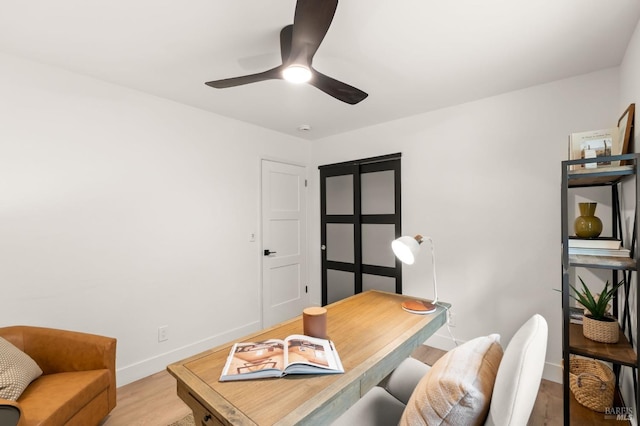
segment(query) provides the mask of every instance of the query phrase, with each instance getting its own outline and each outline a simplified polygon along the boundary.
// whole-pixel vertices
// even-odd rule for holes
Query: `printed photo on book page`
[[[331,341],[302,335],[292,335],[283,340],[273,339],[257,342],[246,342],[233,344],[219,381],[243,380],[257,378],[276,377],[281,377],[287,374],[335,374],[345,372],[335,347]]]

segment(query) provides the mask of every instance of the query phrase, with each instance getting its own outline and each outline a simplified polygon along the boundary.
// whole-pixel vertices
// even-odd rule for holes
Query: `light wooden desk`
[[[168,366],[168,371],[177,379],[177,393],[193,411],[196,425],[263,425],[328,424],[352,405],[364,394],[383,379],[421,344],[446,322],[446,310],[440,306],[434,314],[418,315],[402,311],[401,302],[412,298],[401,295],[376,291],[368,291],[326,306],[328,313],[328,335],[335,345],[345,369],[345,374],[329,375],[291,375],[283,378],[228,382],[217,382],[234,341]],[[271,338],[283,338],[291,334],[302,334],[302,320],[300,316],[293,319],[245,337],[237,341],[259,341]]]

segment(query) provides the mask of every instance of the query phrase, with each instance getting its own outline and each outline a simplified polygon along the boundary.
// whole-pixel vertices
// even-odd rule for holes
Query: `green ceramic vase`
[[[596,238],[602,233],[602,222],[599,218],[595,216],[595,211],[598,203],[578,203],[580,214],[576,219],[574,223],[574,228],[576,236],[582,238]]]

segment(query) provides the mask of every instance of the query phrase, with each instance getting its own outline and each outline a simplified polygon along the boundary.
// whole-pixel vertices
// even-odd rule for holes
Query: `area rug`
[[[170,424],[169,426],[195,426],[195,422],[194,419],[193,414],[190,414],[175,422]]]

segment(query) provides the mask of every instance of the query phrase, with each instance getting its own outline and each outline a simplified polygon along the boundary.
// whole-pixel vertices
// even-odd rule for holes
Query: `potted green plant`
[[[604,343],[616,343],[619,338],[619,328],[617,319],[608,314],[608,306],[618,288],[625,282],[623,280],[609,288],[609,281],[607,280],[604,288],[601,293],[594,296],[584,282],[581,277],[578,277],[582,286],[582,291],[580,291],[570,284],[570,286],[574,293],[569,295],[575,300],[579,302],[589,313],[584,313],[583,328],[583,332],[584,336],[592,340]]]

